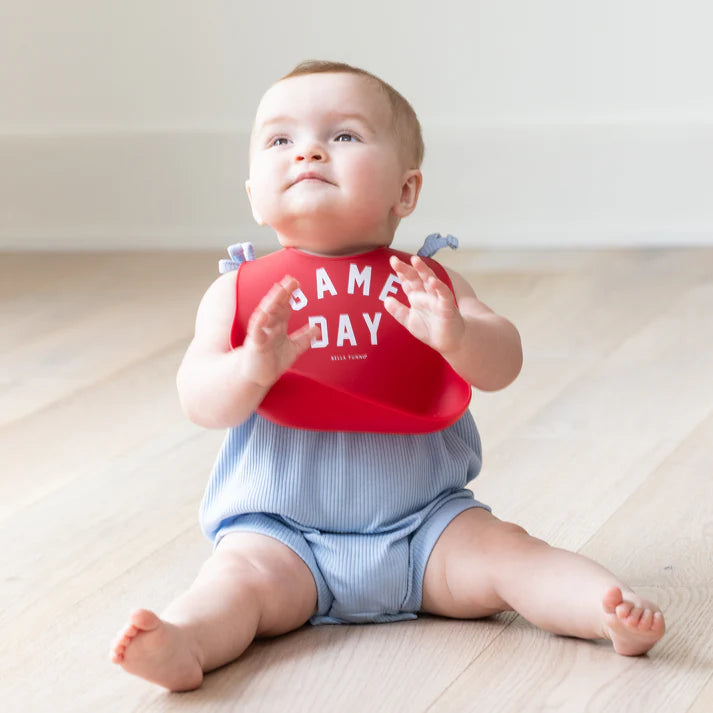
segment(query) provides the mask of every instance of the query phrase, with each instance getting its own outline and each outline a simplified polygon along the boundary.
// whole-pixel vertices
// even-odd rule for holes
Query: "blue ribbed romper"
[[[439,536],[455,516],[472,507],[490,508],[475,500],[472,491],[465,487],[480,471],[482,460],[480,439],[472,416],[468,410],[455,424],[438,432],[412,435],[304,430],[277,425],[255,413],[238,427],[229,429],[207,485],[199,513],[203,533],[216,544],[228,533],[243,531],[267,535],[289,546],[309,567],[317,586],[318,604],[311,623],[384,622],[415,618],[421,606],[423,574],[430,554]]]

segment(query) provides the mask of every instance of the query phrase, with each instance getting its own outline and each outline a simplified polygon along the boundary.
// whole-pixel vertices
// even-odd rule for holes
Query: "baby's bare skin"
[[[456,618],[477,618],[512,609],[539,627],[552,633],[591,639],[609,639],[619,655],[639,655],[647,652],[664,634],[664,619],[659,607],[632,592],[605,568],[578,554],[555,548],[525,532],[521,527],[500,521],[486,510],[475,507],[456,517],[437,541],[424,574],[422,611]],[[174,691],[194,689],[203,681],[203,673],[236,659],[256,637],[286,632],[304,624],[316,609],[316,587],[307,566],[283,544],[269,538],[241,533],[227,536],[200,573],[190,590],[171,605],[161,618],[147,609],[136,610],[112,647],[112,661],[130,672]],[[452,355],[454,365],[462,358],[458,340],[480,319],[489,320],[488,311],[476,309],[474,315],[463,318],[449,290],[416,258],[411,265],[392,263],[408,287],[409,297],[418,307],[418,314],[391,301],[386,306],[405,327],[421,333],[421,338]],[[288,278],[267,294],[250,325],[247,343],[257,349],[277,339],[283,352],[291,350],[296,354],[307,348],[308,332],[287,335],[288,293],[297,283]],[[262,578],[255,580],[254,572],[262,572]]]
[[[447,617],[478,618],[513,609],[541,628],[554,633],[591,639],[609,639],[618,654],[632,656],[646,653],[665,633],[663,614],[657,606],[629,590],[602,566],[580,555],[552,547],[510,523],[502,522],[484,509],[470,509],[455,518],[437,542],[424,574],[423,611]],[[259,535],[236,533],[225,537],[188,592],[171,605],[161,618],[145,608],[134,612],[112,646],[112,661],[131,673],[175,691],[190,690],[201,685],[203,673],[236,659],[256,637],[281,634],[304,625],[316,608],[316,587],[307,566],[288,548],[276,540]]]
[[[633,593],[610,572],[586,557],[553,547],[509,523],[502,522],[486,510],[475,507],[457,516],[440,536],[428,562],[423,580],[423,611],[448,617],[477,618],[512,609],[539,627],[552,633],[591,639],[609,639],[619,655],[638,655],[647,652],[664,634],[664,619],[659,607]],[[234,534],[225,537],[190,589],[161,618],[145,608],[134,612],[113,646],[112,661],[131,673],[175,691],[199,687],[204,673],[237,658],[257,636],[282,633],[303,625],[316,609],[316,587],[309,571],[296,554],[274,539]],[[472,326],[490,318],[489,311],[478,309],[464,317],[458,309],[468,308],[468,295],[457,307],[450,292],[419,259],[410,266],[396,261],[392,265],[401,277],[418,312],[389,301],[386,306],[397,320],[452,357],[454,366],[463,358],[459,344]],[[248,328],[248,349],[261,349],[271,342],[279,341],[281,353],[304,351],[311,335],[303,330],[294,336],[287,333],[289,291],[298,284],[289,278],[275,286],[263,300]],[[303,592],[297,599],[280,597],[280,592]],[[263,578],[255,582],[254,571],[263,572]]]
[[[139,676],[173,691],[191,690],[200,686],[203,679],[203,669],[198,644],[183,628],[162,620],[152,611],[141,609],[132,613],[127,626],[117,637],[112,650],[112,662],[120,665],[128,672]],[[603,595],[601,620],[602,637],[611,640],[615,651],[621,655],[634,656],[646,653],[663,636],[665,627],[662,613],[657,606],[632,593],[627,593],[626,598],[618,587],[613,587]]]
[[[397,224],[415,209],[421,184],[420,169],[403,163],[386,98],[368,83],[345,73],[301,76],[276,83],[265,95],[256,119],[248,190],[255,215],[274,229],[282,245],[327,256],[354,255],[391,244]],[[619,655],[645,654],[664,634],[664,619],[659,607],[637,595],[603,567],[581,555],[549,546],[513,524],[500,521],[484,508],[470,508],[452,520],[437,541],[424,572],[421,611],[454,618],[478,618],[504,611],[515,611],[539,627],[551,633],[590,639],[609,639]],[[226,534],[191,586],[159,616],[146,608],[134,611],[112,646],[111,660],[127,671],[174,691],[199,687],[205,673],[238,658],[255,638],[279,635],[303,626],[317,610],[317,589],[309,568],[291,549],[273,538],[247,533]],[[253,413],[274,383],[311,344],[316,327],[289,332],[290,298],[299,283],[288,275],[271,288],[251,317],[243,344],[233,350],[229,337],[235,313],[236,277],[223,275],[207,290],[198,312],[195,335],[178,373],[178,388],[184,410],[193,422],[208,428],[237,427]],[[514,325],[481,302],[463,277],[449,270],[452,291],[416,256],[408,264],[394,258],[391,263],[410,304],[387,298],[384,309],[413,335],[439,352],[466,382],[486,392],[504,388],[516,378],[523,362],[520,336]],[[340,125],[327,132],[324,125],[344,112],[348,104],[350,121],[356,121],[357,129]],[[273,136],[286,113],[290,121]]]
[[[125,629],[119,633],[112,649],[112,662],[121,665],[126,671],[173,691],[191,690],[200,686],[203,680],[203,664],[204,656],[197,638],[191,634],[189,626],[179,626],[163,620],[150,610],[140,609],[132,613]],[[610,587],[602,597],[600,618],[601,634],[599,638],[611,640],[615,651],[621,655],[634,656],[647,653],[663,635],[665,628],[663,615],[656,605],[630,592],[623,594],[619,587]],[[230,582],[223,582],[215,595],[220,596],[222,585],[230,586]],[[240,587],[240,582],[234,582],[231,586]]]
[[[239,532],[226,534],[204,565],[190,588],[176,599],[159,617],[148,609],[138,609],[130,615],[128,623],[118,634],[111,651],[111,660],[129,672],[174,691],[191,690],[201,685],[204,672],[212,670],[239,657],[255,638],[284,634],[305,624],[315,611],[317,604],[317,590],[310,570],[298,555],[277,540],[260,534]]]
[[[203,679],[203,670],[191,638],[182,628],[162,620],[153,612],[140,608],[130,615],[128,625],[117,637],[112,650],[112,662],[120,665],[128,672],[174,691],[190,690],[199,687]]]
[[[631,592],[624,593],[617,587],[613,587],[605,593],[602,603],[604,613],[603,630],[605,637],[611,640],[615,651],[621,655],[634,656],[646,653],[664,635],[665,627],[663,614],[657,605]]]

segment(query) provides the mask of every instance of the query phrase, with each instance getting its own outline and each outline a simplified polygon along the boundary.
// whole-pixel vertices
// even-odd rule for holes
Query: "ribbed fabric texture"
[[[207,537],[216,542],[228,532],[249,531],[270,535],[290,547],[307,563],[315,578],[319,594],[318,611],[312,623],[379,621],[413,618],[420,607],[422,577],[431,549],[447,524],[464,509],[482,506],[465,487],[481,470],[481,443],[472,416],[468,411],[458,422],[443,431],[422,435],[404,435],[300,430],[281,427],[255,414],[239,427],[229,430],[204,495],[200,514],[201,526]]]

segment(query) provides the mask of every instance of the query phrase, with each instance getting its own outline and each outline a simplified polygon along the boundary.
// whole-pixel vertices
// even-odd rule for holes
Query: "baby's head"
[[[295,77],[315,74],[336,73],[350,74],[363,80],[366,84],[385,97],[389,104],[394,136],[394,140],[397,144],[406,168],[420,168],[424,155],[424,145],[420,123],[415,111],[406,98],[389,84],[368,71],[344,63],[316,60],[309,60],[299,64],[279,81]]]
[[[267,90],[259,105],[250,141],[250,178],[246,184],[255,218],[275,229],[282,244],[325,253],[343,253],[390,244],[399,221],[415,208],[421,184],[420,168],[424,151],[419,120],[409,102],[388,84],[365,70],[341,63],[311,61],[302,63]]]

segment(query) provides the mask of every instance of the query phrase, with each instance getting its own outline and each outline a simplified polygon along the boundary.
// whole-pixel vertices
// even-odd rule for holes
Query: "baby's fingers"
[[[400,280],[404,291],[407,295],[419,291],[424,291],[429,294],[447,300],[451,300],[451,293],[448,287],[440,280],[432,269],[418,256],[412,256],[411,264],[405,263],[393,255],[390,263]]]
[[[427,293],[437,297],[450,303],[454,302],[451,290],[419,256],[413,256],[411,260],[414,269],[417,273]]]
[[[263,347],[267,342],[273,333],[276,325],[275,317],[258,306],[252,314],[248,322],[247,329],[247,336],[259,347]]]
[[[390,295],[384,302],[384,306],[388,313],[399,323],[404,326],[407,326],[407,324],[410,312],[410,308],[405,305]]]
[[[402,284],[406,288],[417,288],[422,284],[422,280],[415,268],[409,264],[402,261],[397,256],[392,256],[390,259],[390,264]]]
[[[427,264],[422,258],[417,255],[411,256],[411,264],[422,280],[426,281],[430,277],[436,277],[435,273]]]
[[[261,300],[249,319],[247,330],[249,335],[254,339],[257,344],[263,344],[274,334],[285,332],[290,315],[290,297],[299,284],[292,276],[285,276],[279,283],[275,283],[268,292]]]
[[[434,271],[418,256],[412,256],[411,261],[412,265],[419,278],[429,292],[436,292],[445,296],[449,291],[445,284],[438,277]]]
[[[307,324],[290,334],[289,337],[297,352],[297,356],[301,354],[309,348],[313,339],[316,339],[321,336],[321,327],[318,325],[313,325]]]
[[[275,283],[261,301],[259,306],[265,311],[269,312],[276,310],[284,311],[289,305],[292,294],[299,286],[298,280],[286,274],[279,283]]]
[[[436,297],[439,299],[449,303],[454,303],[453,295],[448,287],[440,280],[434,276],[429,278],[423,283],[427,293]]]
[[[280,319],[287,319],[290,315],[290,300],[294,291],[299,287],[298,281],[287,274],[279,283],[275,283],[272,287],[259,303],[258,308],[262,311],[270,315],[279,316]]]

